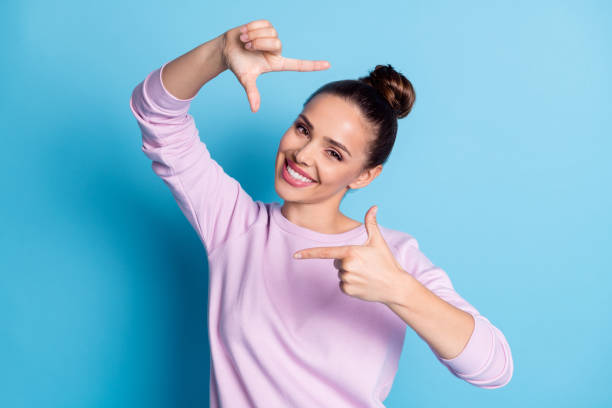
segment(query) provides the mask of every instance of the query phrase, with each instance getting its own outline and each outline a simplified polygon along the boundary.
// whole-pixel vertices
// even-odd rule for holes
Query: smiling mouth
[[[282,178],[290,184],[296,187],[304,187],[309,185],[316,184],[316,181],[305,177],[295,171],[291,168],[286,160],[285,160],[282,171]]]

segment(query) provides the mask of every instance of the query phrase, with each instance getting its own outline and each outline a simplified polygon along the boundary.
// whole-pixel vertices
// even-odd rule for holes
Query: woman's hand
[[[236,27],[227,31],[224,35],[222,55],[227,68],[233,72],[246,91],[252,112],[256,112],[260,105],[260,96],[256,86],[256,79],[260,74],[273,71],[314,71],[328,69],[330,65],[329,61],[319,60],[305,60],[288,58],[281,56],[282,45],[276,31],[270,22],[266,20],[255,20],[247,24]]]
[[[375,216],[377,206],[372,206],[367,212],[365,218],[365,224],[368,235],[367,241],[361,245],[355,245],[309,248],[298,251],[293,255],[300,254],[299,259],[318,258],[334,259],[334,266],[338,269],[339,287],[346,294],[367,301],[381,302],[388,305],[398,298],[396,291],[401,290],[401,283],[408,273],[404,271],[392,253],[378,227]]]

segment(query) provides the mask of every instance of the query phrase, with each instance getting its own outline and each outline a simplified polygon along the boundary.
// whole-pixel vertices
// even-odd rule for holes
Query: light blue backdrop
[[[412,113],[401,121],[396,146],[381,176],[365,189],[348,196],[341,207],[348,216],[362,220],[370,205],[379,204],[379,224],[415,235],[424,253],[448,273],[457,291],[504,332],[513,352],[515,375],[505,388],[483,391],[453,376],[409,327],[394,388],[385,402],[388,407],[438,407],[451,405],[479,407],[604,406],[612,400],[609,384],[612,295],[611,135],[612,9],[608,1],[407,2],[248,2],[156,1],[56,2],[30,0],[3,4],[1,117],[2,155],[0,246],[0,407],[207,407],[210,363],[207,335],[207,268],[205,251],[168,190],[141,151],[140,131],[128,105],[132,89],[153,69],[234,26],[260,18],[269,19],[279,32],[285,57],[331,60],[332,69],[314,73],[266,73],[257,80],[262,99],[260,112],[251,114],[244,91],[229,70],[204,86],[190,110],[213,156],[256,200],[279,201],[271,179],[278,141],[312,91],[327,81],[363,76],[377,64],[390,63],[413,82],[418,96]]]

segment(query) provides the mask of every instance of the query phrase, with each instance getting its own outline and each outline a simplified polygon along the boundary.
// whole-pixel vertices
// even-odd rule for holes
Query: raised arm
[[[130,107],[142,132],[142,152],[151,159],[154,173],[160,177],[170,189],[180,208],[198,234],[209,253],[229,238],[245,232],[256,218],[259,207],[242,188],[238,181],[226,174],[221,166],[211,158],[206,146],[201,140],[193,118],[188,112],[191,103],[202,86],[227,68],[222,56],[223,34],[207,42],[150,73],[133,91],[130,100]]]
[[[252,200],[236,180],[228,176],[210,155],[205,145],[200,139],[193,117],[188,114],[190,103],[203,85],[226,69],[231,70],[245,90],[252,112],[256,112],[260,105],[260,97],[256,85],[256,79],[260,74],[273,71],[313,71],[327,69],[331,65],[326,61],[314,61],[281,57],[281,43],[274,28],[268,20],[256,20],[244,25],[235,27],[157,69],[148,75],[133,91],[130,106],[142,131],[143,151],[153,162],[153,170],[170,188],[179,206],[201,238],[209,253],[229,238],[245,232],[264,208]]]

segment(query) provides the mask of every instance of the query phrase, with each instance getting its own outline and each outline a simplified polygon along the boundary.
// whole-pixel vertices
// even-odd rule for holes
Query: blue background
[[[261,111],[251,114],[245,92],[229,70],[202,87],[190,110],[214,158],[257,200],[278,201],[271,176],[278,142],[310,93],[327,81],[363,76],[376,65],[390,63],[412,81],[418,94],[412,113],[400,122],[396,146],[380,177],[366,188],[346,197],[340,210],[361,221],[370,205],[379,204],[379,224],[415,235],[424,253],[449,274],[456,290],[504,332],[513,352],[514,376],[505,388],[484,391],[455,377],[439,363],[424,342],[409,327],[398,373],[385,406],[408,407],[472,406],[477,407],[604,406],[612,400],[609,383],[612,295],[611,133],[612,7],[608,1],[332,2],[248,2],[156,1],[56,2],[32,1],[5,2],[2,7],[2,82],[1,115],[2,155],[0,248],[0,407],[202,407],[208,405],[209,363],[207,324],[207,265],[205,249],[142,151],[140,131],[128,105],[132,90],[153,69],[237,25],[265,17],[277,28],[286,57],[329,60],[333,66],[327,71],[266,73],[258,78]]]

